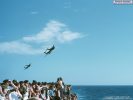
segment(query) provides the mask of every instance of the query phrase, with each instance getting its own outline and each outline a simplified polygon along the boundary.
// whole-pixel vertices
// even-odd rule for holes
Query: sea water
[[[72,89],[77,95],[78,96],[78,100],[133,100],[133,86],[73,86]]]

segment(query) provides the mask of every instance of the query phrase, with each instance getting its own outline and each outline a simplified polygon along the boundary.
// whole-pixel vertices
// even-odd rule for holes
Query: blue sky
[[[27,80],[48,81],[46,82],[56,81],[57,77],[63,77],[65,82],[69,84],[84,85],[133,85],[133,78],[132,80],[133,72],[133,34],[133,19],[133,5],[114,5],[111,0],[70,0],[0,0],[0,13],[1,11],[0,20],[0,78],[1,82],[4,78],[22,80],[29,79]],[[46,50],[45,49],[53,45],[54,44],[56,48],[50,55],[46,56],[42,53]],[[31,63],[32,67],[24,71],[24,65],[28,64]]]

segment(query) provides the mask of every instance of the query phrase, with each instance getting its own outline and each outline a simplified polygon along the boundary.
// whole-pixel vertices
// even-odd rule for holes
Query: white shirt
[[[19,93],[18,95],[18,93],[14,91],[15,92],[11,92],[9,95],[9,100],[21,100],[20,95]]]
[[[1,93],[0,95],[0,100],[5,100],[5,97],[1,96]]]

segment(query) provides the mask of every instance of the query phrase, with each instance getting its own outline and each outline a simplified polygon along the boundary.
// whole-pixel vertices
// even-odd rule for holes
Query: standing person
[[[10,89],[9,100],[21,100],[22,99],[22,95],[20,93],[18,89],[12,89],[11,91]]]
[[[71,85],[69,85],[68,84],[67,89],[68,100],[71,100]]]
[[[27,100],[29,97],[29,89],[30,91],[29,86],[29,82],[30,81],[26,80],[24,82],[25,93],[23,95],[23,100]]]
[[[25,85],[23,81],[18,82],[20,83],[20,87],[19,90],[22,95],[22,96],[24,99],[24,100],[28,98],[25,98],[25,95],[27,91]]]
[[[3,86],[2,84],[3,92],[5,95],[6,96],[8,92],[9,88],[8,88],[10,83],[8,79],[7,79],[3,81]]]
[[[5,96],[3,92],[3,90],[1,86],[3,84],[0,84],[0,100],[5,100]]]
[[[55,95],[53,100],[61,100],[61,94],[60,90],[61,88],[59,84],[56,84],[55,87],[56,87],[55,90]]]
[[[39,96],[39,98],[41,98],[43,100],[47,100],[46,96],[46,92],[44,88],[43,89],[42,87],[41,92]]]
[[[21,100],[22,98],[22,96],[19,90],[20,86],[20,83],[16,82],[14,84],[11,80],[10,84],[11,88],[14,88],[10,90],[9,91],[9,100]]]
[[[64,89],[64,83],[62,78],[60,76],[57,80],[57,84],[60,86],[58,87],[60,91],[60,96],[62,100],[64,97],[64,93],[63,95]]]
[[[51,84],[49,88],[49,92],[50,100],[54,100],[53,99],[55,95],[55,93],[54,84]]]

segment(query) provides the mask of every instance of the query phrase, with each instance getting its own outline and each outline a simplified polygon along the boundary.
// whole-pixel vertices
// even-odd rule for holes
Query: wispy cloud
[[[72,5],[70,1],[69,2],[65,2],[64,4],[64,8],[67,9],[72,8]]]
[[[58,21],[52,20],[50,21],[49,21],[43,29],[39,32],[35,34],[28,36],[23,37],[20,39],[12,41],[8,42],[10,41],[2,42],[0,44],[0,52],[2,53],[6,53],[23,54],[31,54],[29,55],[41,54],[43,52],[44,46],[49,44],[51,43],[53,44],[70,42],[76,39],[82,38],[84,36],[81,33],[77,32],[72,32],[65,24]]]
[[[38,12],[37,11],[33,11],[29,13],[33,15],[38,14]]]
[[[81,33],[76,32],[72,32],[71,30],[68,29],[70,28],[66,27],[68,26],[58,21],[55,21],[54,20],[50,21],[49,23],[47,23],[46,27],[43,28],[43,30],[36,34],[31,36],[24,37],[23,40],[27,42],[35,42],[37,43],[46,42],[44,43],[48,42],[55,41],[59,43],[69,42],[71,41],[82,37]]]
[[[13,42],[8,42],[0,43],[0,52],[3,53],[9,53],[22,54],[28,54],[33,55],[40,54],[42,50],[40,49],[36,49],[31,46],[31,45],[16,41],[11,41]]]

